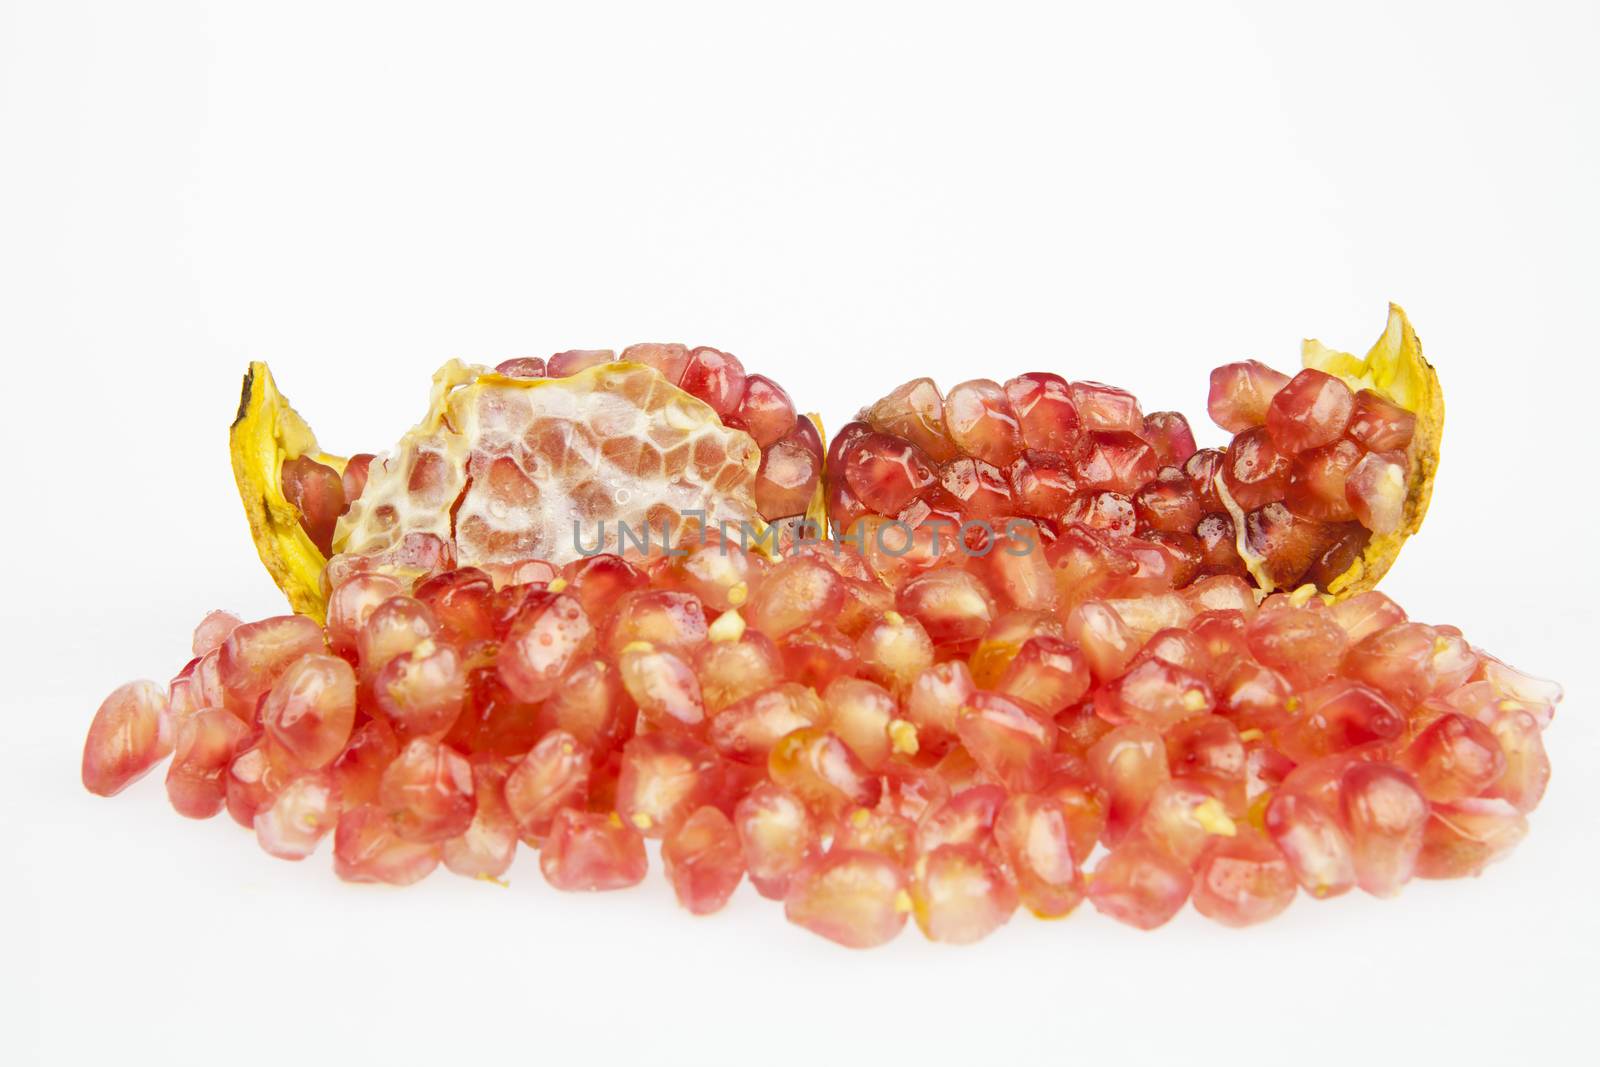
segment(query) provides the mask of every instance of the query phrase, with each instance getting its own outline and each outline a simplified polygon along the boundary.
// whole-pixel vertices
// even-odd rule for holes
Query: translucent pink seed
[[[92,793],[103,796],[114,795],[145,774],[172,750],[172,741],[167,732],[167,696],[161,686],[149,680],[126,683],[108,696],[97,711],[89,729],[82,756],[81,775],[84,786]]]

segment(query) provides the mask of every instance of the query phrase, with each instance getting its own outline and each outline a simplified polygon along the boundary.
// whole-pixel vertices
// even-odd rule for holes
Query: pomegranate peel
[[[245,374],[238,413],[230,429],[230,457],[235,479],[257,551],[264,565],[296,611],[323,621],[326,602],[320,579],[327,560],[301,524],[302,512],[286,497],[280,473],[285,462],[304,456],[342,473],[347,460],[322,452],[311,429],[281,394],[265,362],[252,362]]]

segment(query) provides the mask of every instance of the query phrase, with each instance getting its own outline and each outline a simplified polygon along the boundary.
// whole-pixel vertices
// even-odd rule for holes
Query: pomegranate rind
[[[1310,338],[1302,343],[1302,366],[1334,375],[1356,392],[1367,388],[1416,416],[1416,426],[1407,453],[1410,471],[1402,521],[1393,532],[1373,535],[1360,557],[1347,570],[1329,582],[1324,591],[1339,600],[1374,588],[1394,563],[1405,541],[1420,530],[1430,501],[1439,461],[1444,418],[1443,394],[1436,372],[1423,356],[1421,344],[1402,307],[1391,302],[1385,329],[1363,359],[1334,349]],[[1234,519],[1239,554],[1263,591],[1272,592],[1277,586],[1267,571],[1265,559],[1247,545],[1244,510],[1235,502],[1220,475],[1215,480],[1218,495]]]
[[[322,452],[310,427],[281,394],[265,362],[252,362],[244,376],[239,409],[230,430],[230,460],[257,554],[296,612],[323,621],[326,602],[319,578],[327,560],[301,526],[301,512],[286,498],[279,474],[285,461],[305,456],[342,473],[347,460]]]

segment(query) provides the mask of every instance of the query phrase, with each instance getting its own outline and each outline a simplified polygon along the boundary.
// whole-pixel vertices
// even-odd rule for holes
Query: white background
[[[0,361],[5,377],[0,819],[0,1059],[10,1063],[538,1063],[1559,1062],[1591,1043],[1600,969],[1596,850],[1595,301],[1600,230],[1595,5],[1051,5],[558,5],[102,4],[0,1]],[[887,950],[852,954],[797,930],[746,886],[723,915],[698,921],[677,910],[660,875],[626,896],[569,897],[547,889],[525,851],[507,890],[439,874],[408,892],[341,885],[323,851],[300,866],[269,859],[225,818],[196,824],[170,814],[157,775],[108,803],[78,785],[81,736],[102,695],[128,677],[168,678],[184,661],[191,625],[214,605],[261,617],[283,604],[252,552],[225,455],[243,365],[260,357],[334,452],[384,447],[419,415],[436,364],[659,339],[717,344],[774,376],[832,426],[905,377],[1003,377],[1031,367],[1115,381],[1202,422],[1208,368],[1244,356],[1293,367],[1302,335],[1361,352],[1379,332],[1388,299],[1406,305],[1445,384],[1450,417],[1432,514],[1385,586],[1419,618],[1460,624],[1474,641],[1569,688],[1550,734],[1555,780],[1522,848],[1478,881],[1414,884],[1398,902],[1302,900],[1271,926],[1232,933],[1189,913],[1152,935],[1119,926],[1089,910],[1054,925],[1021,917],[974,949],[927,946],[913,929]]]

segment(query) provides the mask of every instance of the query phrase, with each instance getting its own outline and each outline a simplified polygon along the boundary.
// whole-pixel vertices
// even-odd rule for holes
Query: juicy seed
[[[113,796],[144,775],[173,750],[166,722],[168,705],[165,691],[154,682],[139,681],[125,684],[108,696],[97,711],[89,729],[82,756],[81,775],[85,789],[100,796]]]
[[[834,942],[853,948],[870,948],[889,942],[901,932],[911,909],[905,871],[891,859],[873,852],[835,851],[808,864],[799,872],[784,899],[785,914],[788,920]]]
[[[604,814],[563,809],[554,817],[550,833],[540,849],[540,869],[547,882],[556,889],[567,891],[597,891],[621,889],[636,885],[644,879],[648,864],[642,837],[614,813]]]

